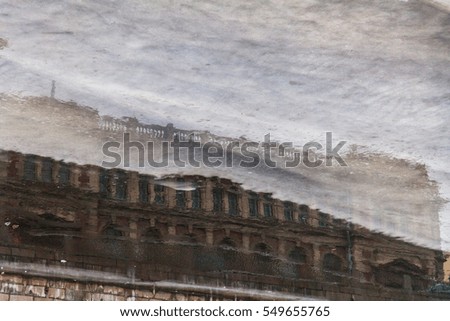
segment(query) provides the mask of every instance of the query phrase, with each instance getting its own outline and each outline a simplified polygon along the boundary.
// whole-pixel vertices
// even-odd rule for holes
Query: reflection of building
[[[4,152],[0,164],[0,219],[5,223],[0,229],[0,254],[8,275],[22,274],[22,281],[30,274],[44,278],[70,281],[88,278],[92,282],[122,284],[121,295],[108,294],[105,299],[124,298],[136,287],[145,287],[147,281],[171,280],[186,284],[209,285],[268,290],[334,299],[423,299],[430,295],[425,289],[443,278],[442,253],[376,234],[303,205],[273,199],[270,195],[246,191],[232,182],[218,178],[192,177],[176,177],[162,182],[138,173],[69,164],[38,156]],[[80,294],[63,297],[67,299],[103,298],[93,296],[86,290]],[[8,286],[9,293],[26,294],[22,288]],[[63,273],[53,273],[51,267],[43,270],[38,266],[63,267]],[[30,268],[24,272],[11,262],[21,262]],[[99,271],[109,276],[107,281],[95,277]],[[211,294],[196,294],[204,298]],[[169,186],[185,186],[176,189]]]

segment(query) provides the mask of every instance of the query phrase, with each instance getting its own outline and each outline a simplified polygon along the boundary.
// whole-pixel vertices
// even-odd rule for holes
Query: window
[[[191,191],[192,203],[192,208],[195,209],[200,209],[201,207],[201,194],[199,190],[197,189]]]
[[[25,157],[24,166],[24,179],[27,180],[35,180],[36,178],[36,170],[35,157],[33,156],[27,156]]]
[[[257,243],[254,248],[255,252],[256,252],[260,254],[266,255],[270,255],[271,251],[270,246],[264,243]]]
[[[221,188],[214,188],[213,191],[213,209],[215,212],[219,212],[222,211],[222,206],[223,192]]]
[[[109,225],[104,229],[103,234],[110,237],[119,237],[123,235],[121,231],[119,230],[117,226],[113,225]]]
[[[164,205],[165,203],[165,194],[164,196],[165,189],[163,185],[154,185],[155,199],[155,203],[159,205]]]
[[[258,205],[258,197],[256,193],[249,193],[248,201],[249,205],[249,216],[251,217],[255,217],[259,216]]]
[[[232,192],[228,192],[228,211],[229,215],[233,215],[234,216],[239,214],[238,205],[238,196],[236,193]]]
[[[328,219],[328,215],[324,213],[320,212],[319,213],[319,226],[322,227],[326,227],[327,225]]]
[[[309,214],[309,210],[308,206],[304,205],[300,205],[299,208],[299,219],[302,223],[306,224],[308,222]]]
[[[43,159],[42,162],[42,171],[41,173],[42,181],[46,183],[51,183],[53,179],[52,180],[53,170],[53,161],[50,159]]]
[[[290,221],[294,220],[293,219],[293,204],[290,202],[284,202],[284,214],[285,220]]]
[[[141,177],[139,181],[139,201],[143,203],[148,203],[148,182],[147,178],[143,177]]]
[[[176,206],[179,208],[185,208],[185,192],[181,190],[176,190]]]
[[[116,175],[116,198],[120,200],[126,200],[127,196],[127,175],[125,172],[119,171]]]
[[[185,191],[182,189],[175,189],[175,195],[176,207],[183,209],[186,207],[186,198]],[[176,180],[177,184],[175,185],[178,186],[181,188],[185,186],[185,182],[183,178],[182,177],[178,177]]]
[[[235,243],[231,238],[227,237],[226,237],[219,243],[219,247],[221,247],[225,249],[234,249],[236,248],[236,244]]]
[[[161,241],[162,237],[160,230],[154,227],[150,227],[144,234],[144,238],[148,241],[154,242],[158,242]]]
[[[266,194],[265,196],[264,194],[264,203],[263,205],[264,215],[267,219],[268,218],[273,216],[272,205],[272,200],[270,196],[271,195]]]
[[[341,271],[342,265],[342,261],[338,256],[331,253],[326,253],[323,260],[323,267],[324,271]]]
[[[255,273],[259,273],[264,274],[270,273],[272,269],[271,265],[273,262],[272,263],[271,249],[269,245],[265,243],[259,243],[254,246],[254,252],[255,250],[254,257],[255,263],[252,269]]]
[[[107,171],[104,169],[100,169],[99,178],[99,189],[101,194],[106,196],[107,195],[108,195],[109,188],[108,187],[109,182],[108,175]]]
[[[307,257],[303,248],[297,247],[296,247],[290,251],[289,254],[289,259],[294,262],[297,263],[306,263],[306,259]]]
[[[264,216],[267,217],[272,217],[272,208],[271,204],[267,203],[265,203],[264,206]]]
[[[70,169],[68,165],[64,163],[60,163],[59,172],[58,171],[59,180],[58,180],[60,185],[66,186],[70,184]]]

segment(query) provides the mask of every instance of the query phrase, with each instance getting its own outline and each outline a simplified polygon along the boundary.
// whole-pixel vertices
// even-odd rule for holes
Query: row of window
[[[127,172],[118,170],[112,175],[105,169],[101,169],[99,175],[99,187],[100,193],[106,196],[120,200],[126,200],[128,187],[127,184]],[[213,211],[217,213],[224,213],[224,198],[225,192],[227,197],[227,214],[234,216],[240,215],[240,207],[238,194],[238,190],[226,190],[223,188],[217,187],[212,190]],[[260,197],[257,193],[248,192],[248,211],[250,217],[261,217],[270,218],[274,216],[273,211],[273,199],[267,194]],[[24,178],[27,180],[36,180],[36,160],[34,156],[30,155],[25,158],[24,169]],[[41,181],[49,183],[53,181],[53,160],[44,158],[42,160]],[[70,167],[64,163],[59,163],[57,178],[59,184],[65,186],[70,184]],[[142,176],[139,181],[139,202],[144,203],[149,203],[149,183],[146,177]],[[166,205],[166,195],[165,186],[154,184],[154,203],[161,205]],[[200,191],[197,189],[190,191],[192,209],[201,209],[202,205],[202,200]],[[175,190],[176,206],[179,208],[187,208],[186,192],[182,190]],[[288,202],[284,202],[284,219],[288,221],[294,221],[294,203]],[[305,204],[298,207],[298,220],[307,224],[308,216],[308,208]],[[319,226],[326,226],[327,216],[321,212],[319,215]],[[110,188],[111,184],[115,186],[113,196]]]
[[[338,256],[334,254],[330,253],[326,253],[323,258],[322,265],[324,271],[341,271],[343,267],[342,259]],[[288,256],[289,260],[298,263],[302,264],[307,263],[308,258],[306,250],[304,248],[296,246],[288,252]],[[272,252],[270,246],[265,243],[257,243],[253,248],[254,252],[264,255],[270,255]],[[118,237],[123,236],[121,231],[113,225],[109,225],[104,229],[103,233],[108,236],[114,237]],[[234,241],[227,237],[218,244],[220,248],[231,250],[237,249],[237,246]],[[150,236],[152,240],[160,240],[162,236],[161,235],[160,231],[154,228],[150,228],[145,234],[146,236]]]
[[[102,169],[99,174],[99,190],[101,194],[110,197],[115,198],[119,200],[126,200],[128,191],[127,178],[127,173],[123,171],[116,171],[111,178],[107,171],[108,170]],[[110,188],[111,183],[115,186],[115,195],[112,195],[112,192]],[[110,183],[110,178],[112,181]]]
[[[227,200],[228,204],[227,211],[229,215],[236,216],[240,215],[239,199],[237,190],[226,191],[224,188],[217,187],[212,190],[213,208],[213,212],[220,213],[224,211],[224,193],[227,193]],[[268,218],[273,217],[273,199],[268,195],[264,195],[262,199],[254,192],[249,192],[248,197],[248,211],[250,217],[258,217],[262,216]],[[149,193],[148,188],[148,181],[145,179],[141,179],[139,183],[140,197],[140,202],[146,203],[149,201],[148,197]],[[165,187],[161,185],[154,185],[155,201],[156,204],[165,205]],[[201,192],[197,189],[190,191],[191,195],[192,209],[200,209],[202,205]],[[294,204],[290,202],[284,202],[284,216],[285,220],[292,221],[294,220]],[[186,192],[182,190],[176,190],[175,199],[176,197],[176,206],[179,208],[186,208]],[[299,220],[306,224],[308,217],[308,207],[305,205],[299,205]],[[262,201],[262,212],[260,214],[259,201]]]
[[[31,155],[24,158],[24,179],[27,180],[34,181],[37,179],[36,174],[36,157]],[[54,160],[44,158],[42,161],[41,178],[42,182],[49,183],[53,182],[54,166],[53,168]],[[56,174],[57,182],[61,185],[66,186],[70,184],[70,166],[64,163],[59,163],[59,167],[57,175]]]

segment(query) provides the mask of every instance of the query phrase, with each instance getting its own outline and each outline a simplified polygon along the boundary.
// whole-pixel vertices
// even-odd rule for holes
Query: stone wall
[[[247,291],[240,289],[212,288],[197,286],[189,284],[160,284],[156,283],[140,284],[132,284],[91,281],[77,281],[60,278],[25,275],[20,274],[2,273],[0,277],[0,301],[182,301],[187,300],[192,301],[233,300],[302,300],[316,298],[332,300],[449,300],[450,296],[442,294],[418,293],[411,295],[407,295],[397,290],[387,290],[360,287],[356,289],[334,285],[315,286],[311,284],[312,288],[305,291],[306,295],[287,295],[282,293],[257,291]]]
[[[0,300],[5,301],[55,301],[53,300],[79,301],[154,301],[176,300],[179,301],[185,300],[196,301],[233,299],[224,295],[189,291],[181,291],[159,286],[142,286],[140,287],[100,283],[94,282],[84,283],[59,279],[48,279],[41,277],[37,277],[8,274],[4,274],[0,276],[1,287],[0,290]]]

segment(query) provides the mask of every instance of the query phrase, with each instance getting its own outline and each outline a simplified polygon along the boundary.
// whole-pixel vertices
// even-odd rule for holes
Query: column
[[[154,182],[154,179],[152,178],[151,177],[148,181],[148,182],[149,200],[148,200],[150,204],[153,204],[155,200]]]
[[[88,188],[92,191],[92,192],[97,193],[100,191],[100,187],[99,182],[100,184],[99,177],[99,169],[96,167],[88,167],[87,171],[87,175],[89,178]]]
[[[166,203],[169,208],[173,208],[176,207],[176,193],[175,189],[167,187],[166,186],[164,190],[165,192]]]
[[[42,161],[41,157],[36,157],[35,161],[36,171],[36,180],[38,181],[42,181]]]
[[[278,200],[273,200],[272,203],[274,205],[272,205],[274,217],[281,221],[283,221],[285,220],[284,215],[284,206],[282,202]]]
[[[130,219],[129,224],[129,235],[130,239],[135,240],[137,240],[138,236],[138,230],[136,221],[134,219]]]
[[[313,267],[321,271],[321,257],[319,245],[314,243],[313,246]]]
[[[98,227],[98,201],[93,201],[89,207],[88,211],[88,215],[86,232],[89,234],[95,234],[99,231],[97,231]]]
[[[137,172],[131,172],[126,176],[128,176],[128,180],[127,193],[128,193],[127,198],[129,202],[133,203],[137,203],[139,200],[139,176]]]
[[[191,209],[192,207],[192,191],[187,191],[189,192],[185,192],[185,205],[187,209]]]
[[[71,165],[69,166],[70,178],[70,186],[77,188],[79,188],[80,184],[79,178],[80,180],[81,171],[79,167],[75,165]]]
[[[222,209],[225,214],[228,214],[229,209],[228,198],[228,191],[227,189],[223,189],[222,203]]]
[[[278,256],[285,256],[286,252],[286,244],[285,240],[281,239],[276,240],[278,241]]]
[[[248,193],[247,193],[243,191],[242,192],[239,196],[239,201],[240,211],[243,218],[248,218],[249,216],[249,208],[248,197]]]
[[[52,175],[52,179],[54,183],[58,184],[59,182],[59,177],[60,163],[55,161],[53,166]]]
[[[213,209],[213,197],[212,192],[214,184],[211,180],[212,179],[207,178],[205,184],[205,188],[201,190],[202,209],[206,211],[207,212],[211,212]]]
[[[299,212],[298,207],[295,203],[293,206],[293,221],[295,222],[299,222]]]
[[[207,228],[206,231],[206,243],[208,246],[212,246],[214,244],[214,240],[213,229],[211,228]]]
[[[258,210],[258,214],[260,217],[264,217],[265,216],[264,211],[264,202],[262,198],[264,197],[260,194],[258,196],[257,202]]]
[[[242,240],[243,248],[246,252],[247,251],[250,249],[250,235],[246,233],[244,234],[242,234]]]

